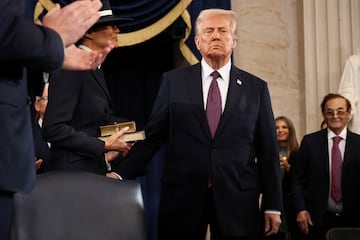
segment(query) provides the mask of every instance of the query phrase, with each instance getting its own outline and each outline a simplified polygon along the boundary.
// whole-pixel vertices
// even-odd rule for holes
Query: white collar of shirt
[[[43,80],[45,84],[48,84],[49,80],[49,73],[47,72],[43,72]]]
[[[229,62],[219,69],[217,70],[222,78],[219,77],[217,80],[221,96],[222,104],[222,111],[224,111],[226,102],[229,84],[230,79],[231,59]],[[212,78],[211,74],[215,70],[210,67],[205,61],[203,58],[201,61],[201,65],[202,73],[201,71],[202,81],[203,98],[204,104],[204,108],[206,111],[206,105],[208,92]]]
[[[339,147],[342,157],[343,160],[344,156],[345,146],[347,134],[347,127],[345,127],[339,135],[337,135],[332,131],[328,128],[327,131],[328,142],[329,158],[329,165],[331,168],[331,151],[333,144],[333,137],[338,136],[340,136],[343,140],[339,142]]]
[[[39,118],[38,120],[38,124],[41,128],[43,124],[43,119],[41,118]]]
[[[343,140],[346,140],[347,132],[347,128],[345,127],[341,132],[339,135],[336,135],[333,131],[328,128],[327,127],[327,132],[328,140],[332,142],[333,141],[332,138],[336,136],[340,136]]]
[[[40,127],[41,129],[43,124],[43,119],[41,118],[38,119],[38,124]],[[50,142],[47,142],[48,147],[50,148],[51,146]]]

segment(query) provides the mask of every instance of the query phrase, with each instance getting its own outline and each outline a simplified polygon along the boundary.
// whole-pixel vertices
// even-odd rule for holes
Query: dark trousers
[[[264,239],[267,240],[285,240],[286,238],[286,233],[284,232],[279,232],[275,234],[267,237],[262,238]]]
[[[326,212],[324,218],[323,223],[319,226],[310,227],[309,230],[308,240],[326,240],[325,237],[326,233],[330,228],[337,227],[343,227],[347,226],[342,216],[330,212]]]
[[[3,240],[10,240],[11,238],[11,228],[13,212],[13,197],[14,193],[5,191],[0,191],[0,239]]]
[[[205,205],[206,207],[201,219],[201,222],[194,232],[187,235],[180,235],[177,233],[175,234],[160,230],[158,234],[159,240],[205,240],[208,225],[210,225],[210,236],[211,240],[252,240],[256,239],[256,233],[252,236],[240,237],[225,237],[221,231],[219,227],[216,211],[214,203],[212,188],[209,188],[207,195],[207,199]]]

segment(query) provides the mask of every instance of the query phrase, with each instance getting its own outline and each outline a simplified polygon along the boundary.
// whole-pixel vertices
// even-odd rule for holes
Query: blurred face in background
[[[84,38],[88,40],[84,42],[84,46],[85,45],[93,50],[98,50],[102,49],[107,45],[106,43],[110,40],[115,48],[119,46],[118,41],[118,35],[120,32],[119,28],[115,25],[105,25],[107,26],[96,27],[92,29],[87,33],[86,33]]]
[[[38,112],[39,116],[39,118],[43,119],[45,111],[47,106],[48,100],[48,88],[47,83],[45,86],[41,97],[37,96],[34,105],[36,112]]]
[[[285,121],[281,120],[276,120],[276,128],[277,138],[278,142],[284,142],[288,141],[289,134],[289,130],[288,126]]]

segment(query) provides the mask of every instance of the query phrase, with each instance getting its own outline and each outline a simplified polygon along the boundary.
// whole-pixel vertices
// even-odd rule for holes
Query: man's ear
[[[235,49],[237,45],[237,40],[238,39],[234,38],[233,39],[232,49]]]
[[[194,39],[195,43],[195,44],[198,50],[200,50],[199,41],[199,39],[196,35]]]

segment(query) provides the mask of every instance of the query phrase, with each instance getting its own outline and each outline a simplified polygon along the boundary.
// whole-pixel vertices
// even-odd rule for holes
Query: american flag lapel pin
[[[242,82],[239,78],[238,80],[237,78],[236,83],[241,86],[242,84]]]

